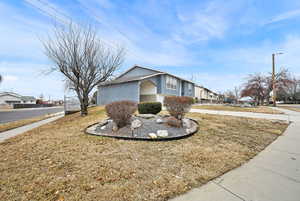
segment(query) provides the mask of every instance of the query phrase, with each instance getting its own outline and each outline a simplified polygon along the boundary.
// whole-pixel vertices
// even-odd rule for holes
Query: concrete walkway
[[[200,113],[211,114],[224,115],[235,116],[244,117],[257,118],[270,119],[285,120],[289,121],[289,114],[267,114],[263,113],[245,112],[225,111],[217,110],[215,110],[197,109],[191,109],[190,112],[195,112]]]
[[[194,189],[181,196],[172,199],[172,201],[258,201],[300,201],[300,113],[278,108],[280,111],[284,111],[286,114],[282,116],[276,115],[267,115],[254,113],[248,114],[237,114],[234,112],[233,116],[240,116],[260,118],[288,120],[281,118],[285,117],[292,121],[292,122],[283,135],[276,140],[263,151],[247,163],[211,181],[203,186]],[[231,113],[218,111],[217,113],[220,114],[231,115]],[[197,112],[194,108],[192,112]]]
[[[6,131],[0,133],[0,143],[7,139],[23,133],[30,130],[38,127],[56,120],[64,116],[63,114],[60,114],[53,117],[30,124]]]

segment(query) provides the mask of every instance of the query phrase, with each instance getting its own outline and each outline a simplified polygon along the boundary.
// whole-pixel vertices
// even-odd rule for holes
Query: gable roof
[[[148,78],[153,77],[157,75],[164,74],[162,73],[157,73],[153,74],[141,76],[138,76],[126,78],[118,78],[111,81],[106,82],[102,84],[99,85],[101,86],[108,85],[117,84],[129,82],[142,80]]]
[[[118,84],[127,82],[143,80],[144,79],[158,75],[163,75],[161,74],[169,75],[181,80],[195,84],[194,82],[187,80],[171,74],[157,70],[152,69],[147,67],[143,67],[141,66],[135,65],[114,79],[114,80],[100,84],[100,86],[110,85],[114,84]],[[122,78],[122,76],[134,69],[136,68],[139,68],[148,70],[153,71],[153,74],[148,75],[144,75],[127,78]]]
[[[118,79],[129,72],[136,68],[139,68],[147,70],[153,71],[153,73],[162,73],[164,72],[160,71],[149,68],[136,65],[134,65],[134,66],[130,68],[123,73],[116,77],[116,79]]]
[[[13,92],[0,92],[0,96],[8,95],[13,96],[19,98],[21,98],[21,95],[18,94]]]

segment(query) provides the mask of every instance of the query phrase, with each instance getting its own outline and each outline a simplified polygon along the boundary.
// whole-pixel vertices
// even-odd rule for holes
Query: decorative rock
[[[140,120],[136,119],[132,121],[131,125],[131,129],[135,129],[141,127],[142,123]]]
[[[160,137],[167,137],[168,135],[168,131],[166,130],[157,130],[157,136]]]
[[[192,122],[191,123],[191,127],[187,128],[186,131],[187,134],[191,134],[196,132],[198,128],[198,125],[196,123]]]
[[[112,124],[112,131],[116,132],[118,129],[118,127],[116,123],[114,121]]]
[[[151,139],[153,139],[157,138],[157,135],[154,133],[150,133],[148,134]]]
[[[186,118],[184,118],[183,120],[182,118],[183,126],[189,128],[192,126],[192,121],[190,119]]]
[[[163,123],[163,120],[159,118],[157,120],[156,118],[156,123],[160,124]]]
[[[157,116],[153,114],[138,114],[137,117],[140,117],[146,119],[154,118]]]

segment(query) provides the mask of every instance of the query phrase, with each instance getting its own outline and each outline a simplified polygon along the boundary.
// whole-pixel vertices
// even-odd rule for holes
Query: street
[[[0,111],[0,124],[3,123],[25,119],[36,117],[59,112],[61,112],[65,109],[62,107],[51,107],[47,108],[39,108],[21,109],[16,109],[9,111]]]

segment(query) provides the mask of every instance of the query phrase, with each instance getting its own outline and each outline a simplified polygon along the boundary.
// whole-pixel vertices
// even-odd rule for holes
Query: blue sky
[[[62,98],[64,94],[63,77],[57,73],[47,75],[43,74],[51,64],[44,55],[40,39],[46,37],[50,33],[54,22],[63,23],[68,23],[71,19],[77,23],[93,23],[97,28],[98,34],[109,46],[122,45],[127,49],[126,61],[119,71],[123,71],[136,64],[169,72],[188,79],[193,78],[195,82],[217,91],[223,91],[240,85],[248,74],[258,72],[269,72],[271,68],[271,53],[281,51],[285,53],[276,58],[278,68],[285,67],[298,76],[300,75],[300,0],[230,0],[226,1],[212,0],[188,0],[143,0],[138,1],[110,0],[3,0],[0,3],[0,73],[4,76],[4,80],[0,87],[0,91],[14,91],[23,95],[31,95],[38,96],[42,93],[47,97]]]

